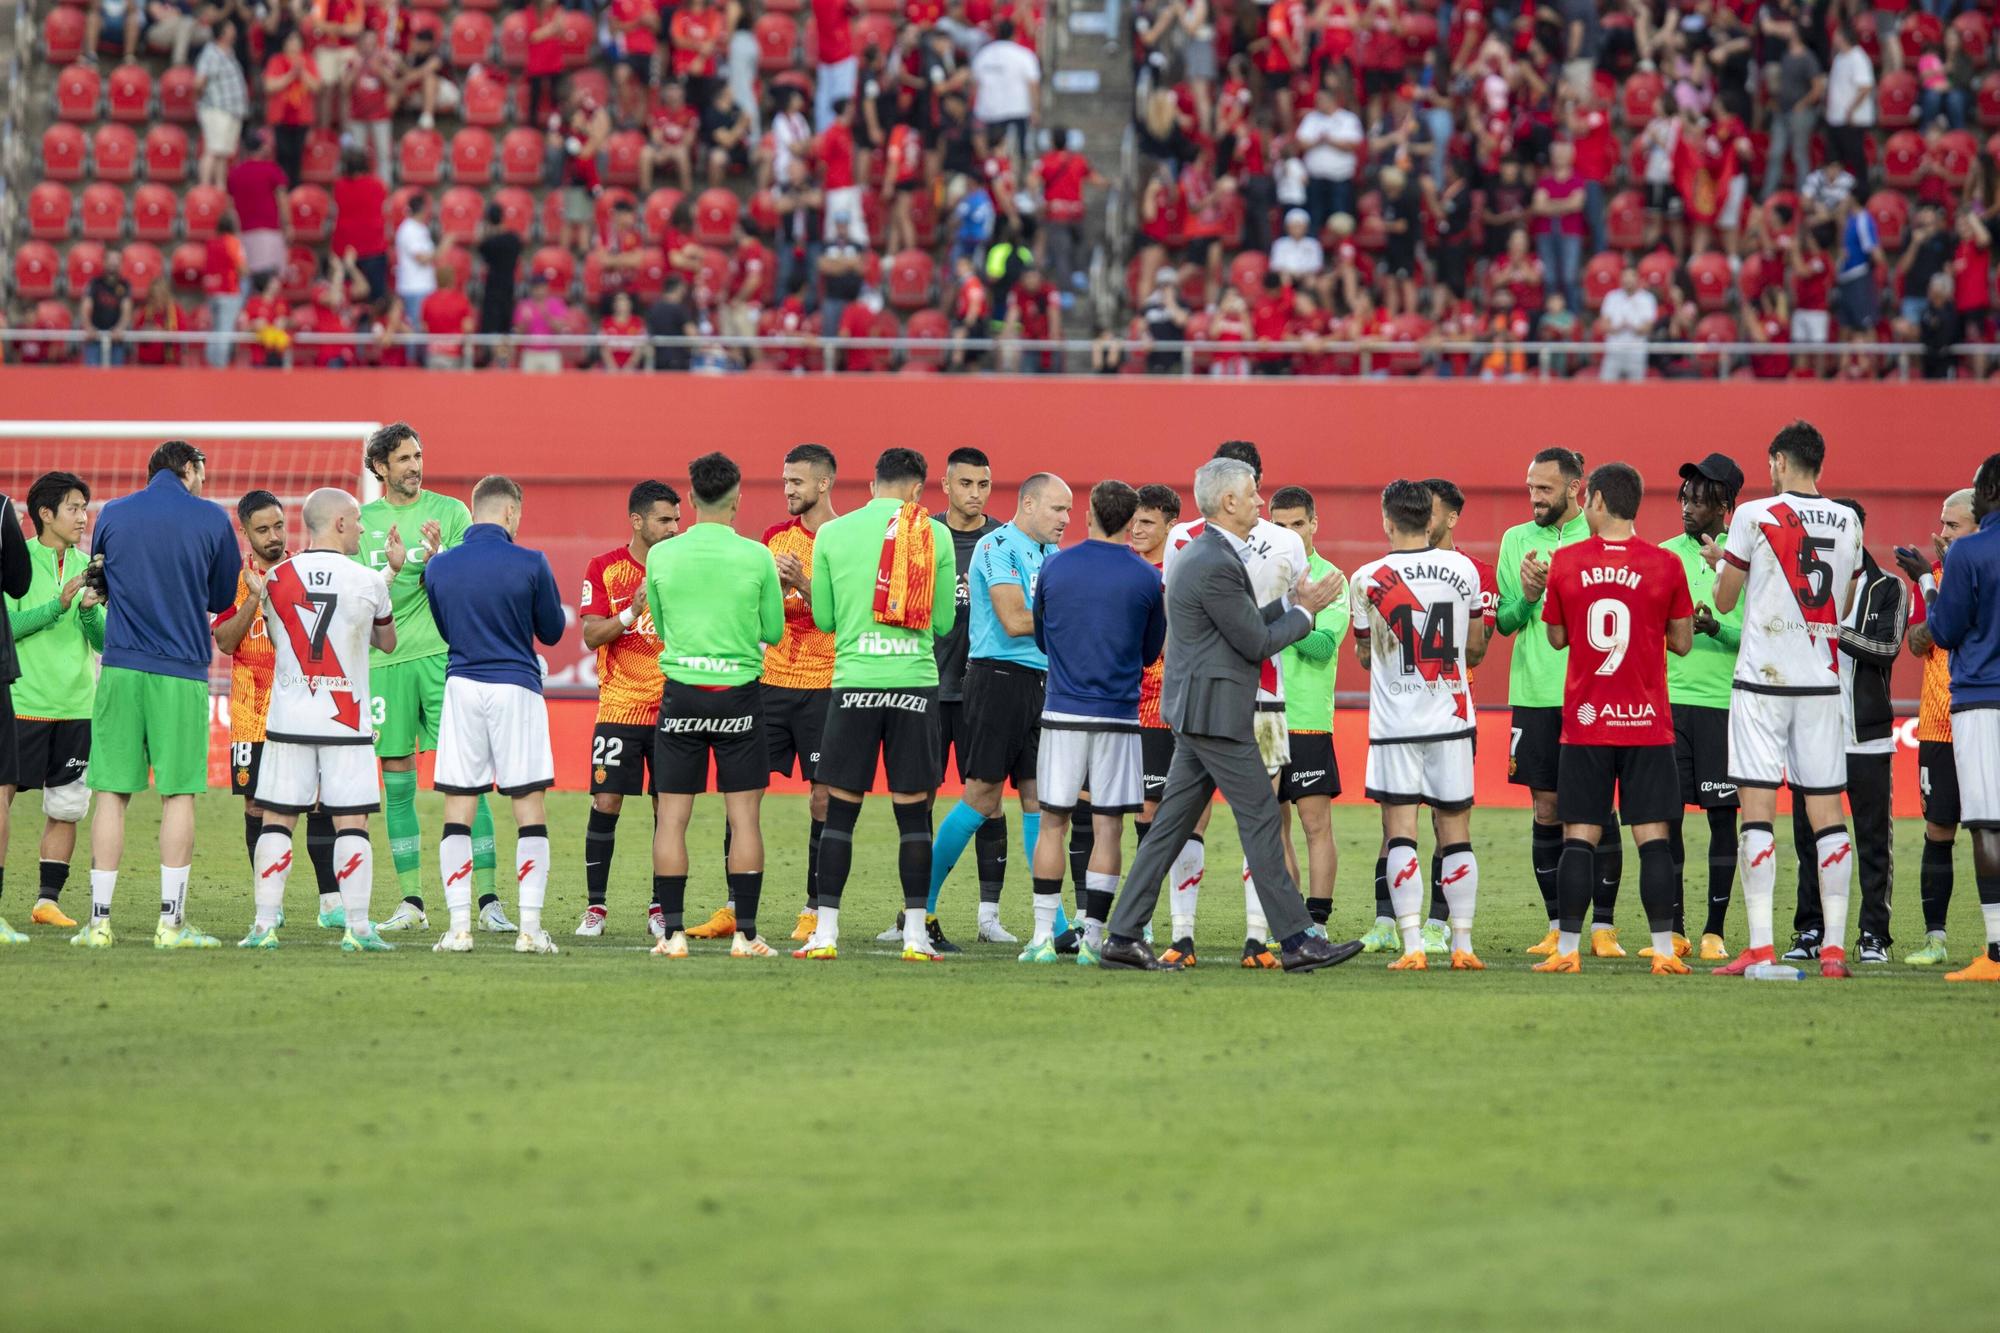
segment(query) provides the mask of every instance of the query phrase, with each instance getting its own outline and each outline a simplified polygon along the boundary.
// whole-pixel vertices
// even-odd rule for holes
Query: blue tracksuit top
[[[1978,531],[1954,541],[1947,553],[1938,591],[1926,618],[1935,643],[1950,650],[1951,711],[2000,707],[2000,509],[1982,517]]]
[[[554,646],[565,629],[565,615],[550,566],[543,552],[516,545],[503,527],[493,523],[476,523],[467,528],[462,543],[427,560],[422,577],[437,627],[449,650],[447,676],[486,682],[514,684],[542,693],[542,673],[533,642]]]
[[[233,605],[242,564],[233,524],[221,506],[190,493],[178,475],[166,470],[154,474],[144,489],[105,503],[94,526],[92,553],[103,556],[108,592],[102,665],[188,679],[206,680],[213,651],[209,616]]]

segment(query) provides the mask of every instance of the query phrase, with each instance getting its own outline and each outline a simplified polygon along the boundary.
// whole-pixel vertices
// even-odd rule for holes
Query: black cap
[[[1679,474],[1683,480],[1699,476],[1715,482],[1731,490],[1740,490],[1744,482],[1744,475],[1735,461],[1722,453],[1712,453],[1699,462],[1683,464],[1679,470]]]

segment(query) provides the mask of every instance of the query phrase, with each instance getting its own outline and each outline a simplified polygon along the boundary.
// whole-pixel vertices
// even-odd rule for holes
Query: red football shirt
[[[1637,537],[1616,543],[1594,537],[1554,553],[1541,615],[1545,623],[1565,626],[1569,642],[1561,742],[1578,745],[1672,745],[1675,739],[1666,682],[1665,632],[1668,621],[1692,616],[1693,608],[1683,566],[1677,556]]]

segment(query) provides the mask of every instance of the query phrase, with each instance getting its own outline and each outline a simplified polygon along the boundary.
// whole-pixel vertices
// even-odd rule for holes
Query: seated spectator
[[[634,283],[645,262],[644,242],[639,229],[636,210],[630,202],[620,199],[612,207],[605,231],[598,238],[591,257],[602,273],[603,288],[607,296],[625,290]]]
[[[518,303],[513,315],[513,328],[519,350],[518,363],[520,370],[533,373],[554,373],[562,369],[563,352],[551,339],[565,332],[569,313],[567,305],[561,296],[553,292],[545,275],[536,272],[530,277],[527,295]]]
[[[123,61],[133,60],[145,22],[144,7],[140,0],[93,0],[87,9],[81,59],[85,63],[96,65],[101,46],[106,43],[121,47]]]
[[[341,336],[353,334],[353,326],[346,312],[347,298],[338,260],[329,264],[330,277],[313,285],[307,303],[290,310],[290,326],[295,342],[293,364],[300,367],[321,368],[342,368],[352,364],[354,357],[353,343]]]
[[[750,122],[743,110],[736,104],[734,91],[727,82],[717,81],[708,105],[701,114],[701,134],[707,150],[707,184],[712,188],[723,186],[732,170],[740,174],[748,174],[750,167],[749,140]]]
[[[1038,266],[1026,266],[1008,297],[1006,328],[1008,336],[1031,342],[1054,342],[1062,339],[1062,310],[1059,297]],[[1055,373],[1063,367],[1061,353],[1053,349],[1037,349],[1022,353],[1019,367],[1025,372]]]
[[[1146,368],[1148,374],[1179,374],[1183,366],[1181,346],[1191,314],[1180,301],[1178,272],[1169,265],[1159,269],[1154,279],[1152,291],[1141,311],[1147,345]]]
[[[1323,270],[1325,262],[1324,252],[1317,238],[1309,234],[1310,216],[1302,207],[1288,210],[1284,219],[1285,232],[1272,245],[1269,258],[1269,273],[1279,278],[1296,279],[1315,277]]]
[[[208,38],[208,28],[195,16],[193,0],[149,0],[147,7],[148,21],[145,33],[147,44],[153,51],[168,54],[171,65],[185,65],[194,46],[204,44]]]
[[[130,324],[134,333],[178,334],[185,329],[185,319],[173,296],[168,278],[163,274],[155,279]],[[179,366],[182,362],[182,346],[179,342],[146,340],[134,343],[131,360],[134,364],[142,366]]]
[[[356,136],[368,145],[373,157],[375,172],[386,188],[392,181],[393,137],[392,91],[400,78],[396,54],[383,46],[376,32],[370,30],[362,32],[355,60],[349,65],[343,88],[348,120]]]
[[[1544,307],[1537,325],[1536,337],[1543,342],[1562,342],[1574,340],[1581,329],[1576,313],[1570,309],[1562,291],[1550,291],[1545,298]],[[1576,362],[1570,357],[1561,353],[1546,353],[1541,367],[1550,375],[1565,377],[1570,374]]]
[[[677,79],[662,85],[658,103],[652,112],[648,129],[648,142],[640,160],[640,186],[642,193],[650,193],[654,186],[657,171],[662,167],[670,168],[679,189],[686,193],[692,189],[692,156],[700,131],[701,112],[687,104],[685,88]]]
[[[1208,341],[1242,346],[1250,341],[1252,333],[1248,307],[1240,293],[1231,288],[1224,293],[1206,334]],[[1218,377],[1241,377],[1250,374],[1250,359],[1243,350],[1213,352],[1209,367],[1210,375]]]
[[[841,311],[835,331],[842,339],[871,339],[874,335],[874,327],[879,305],[876,298],[867,297],[848,302]],[[891,355],[890,350],[870,347],[845,347],[840,354],[840,370],[853,373],[877,373],[888,369]]]
[[[600,322],[601,346],[601,364],[609,372],[629,372],[644,369],[647,350],[645,322],[635,314],[631,294],[620,290],[610,298],[610,313]]]
[[[1753,377],[1766,380],[1783,380],[1792,375],[1791,357],[1783,350],[1790,342],[1790,322],[1785,293],[1781,286],[1774,284],[1765,289],[1754,306],[1745,306],[1741,316],[1743,339],[1772,350],[1756,352],[1748,360]]]
[[[408,48],[401,57],[393,94],[395,104],[404,109],[418,111],[420,128],[433,129],[437,113],[456,114],[460,105],[460,91],[449,77],[449,65],[433,30],[425,26],[410,32]]]
[[[367,303],[356,306],[356,330],[368,339],[360,355],[362,364],[380,368],[407,368],[411,363],[411,347],[402,339],[412,331],[399,301],[385,294]]]
[[[89,282],[80,306],[77,327],[95,335],[83,345],[83,365],[88,366],[123,366],[127,359],[127,349],[122,336],[133,325],[134,309],[130,287],[115,266],[109,265]]]
[[[274,273],[254,290],[245,303],[240,322],[243,330],[256,336],[249,352],[249,365],[261,368],[282,368],[286,363],[290,347],[291,312],[281,293],[282,279]]]
[[[979,367],[985,359],[984,350],[968,348],[966,342],[988,338],[993,317],[990,295],[971,256],[960,256],[954,263],[954,288],[950,306],[953,346],[948,363],[950,369],[959,370]]]
[[[669,275],[659,296],[646,311],[644,322],[649,339],[694,338],[699,331],[694,310],[689,299],[689,284],[682,275],[675,273]],[[650,363],[656,371],[686,371],[690,364],[690,349],[686,344],[675,345],[655,342],[650,345]]]
[[[468,348],[457,339],[474,332],[478,321],[471,303],[458,279],[458,267],[447,264],[438,268],[438,289],[424,299],[421,310],[422,330],[433,337],[425,353],[432,368],[451,369],[467,364]]]
[[[1493,289],[1483,339],[1491,347],[1481,362],[1481,379],[1521,379],[1526,374],[1526,356],[1520,345],[1528,340],[1531,331],[1528,313],[1516,308],[1512,288],[1503,285]]]
[[[1922,366],[1924,379],[1943,379],[1952,377],[1956,368],[1956,359],[1951,350],[1965,334],[1953,296],[1953,284],[1949,276],[1940,273],[1931,282],[1925,307],[1919,321],[1919,336],[1923,345]]]
[[[366,299],[370,303],[390,291],[387,235],[384,220],[389,194],[381,178],[370,171],[366,151],[351,147],[343,152],[343,174],[331,191],[336,214],[329,249],[358,270],[367,281],[369,290]]]

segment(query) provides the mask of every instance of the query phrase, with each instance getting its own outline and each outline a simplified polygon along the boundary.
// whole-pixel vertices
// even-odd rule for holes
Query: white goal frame
[[[383,424],[371,421],[257,420],[102,420],[0,418],[0,441],[23,439],[48,440],[79,440],[186,439],[192,442],[243,440],[270,442],[314,442],[354,439],[359,454],[369,436]],[[358,495],[363,504],[380,497],[379,483],[363,461],[357,469]]]

